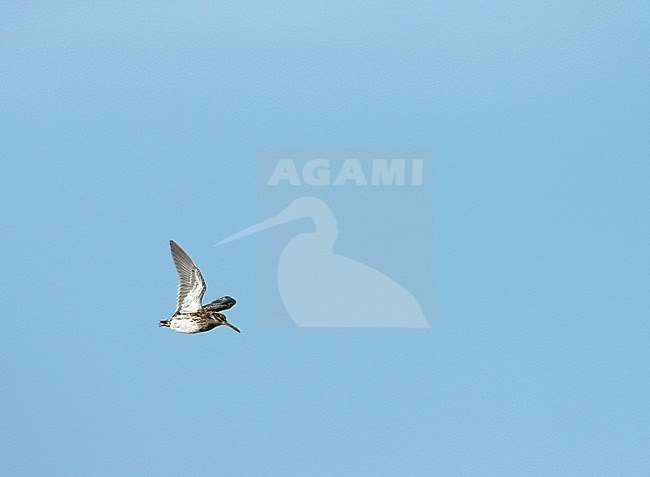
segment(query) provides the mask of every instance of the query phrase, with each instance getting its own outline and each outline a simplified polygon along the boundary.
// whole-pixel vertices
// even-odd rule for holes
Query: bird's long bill
[[[236,327],[230,323],[228,322],[226,322],[225,325],[231,328],[237,332],[240,333],[242,332]]]
[[[219,246],[232,241],[240,239],[247,236],[272,227],[294,220],[296,220],[306,216],[302,211],[297,210],[290,205],[282,211],[273,217],[245,229],[224,239],[215,245]]]

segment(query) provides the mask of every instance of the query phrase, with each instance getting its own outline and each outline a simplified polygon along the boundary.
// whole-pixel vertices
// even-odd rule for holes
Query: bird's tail
[[[169,327],[170,325],[170,320],[164,320],[159,322],[159,327]]]

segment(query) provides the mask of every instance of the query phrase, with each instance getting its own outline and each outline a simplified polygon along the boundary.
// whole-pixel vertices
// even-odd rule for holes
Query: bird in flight
[[[199,269],[183,249],[172,240],[170,244],[172,257],[179,277],[179,283],[176,310],[171,318],[167,320],[160,321],[159,327],[168,327],[177,332],[192,334],[208,331],[218,326],[226,325],[239,333],[239,329],[227,321],[226,316],[218,312],[232,308],[236,302],[232,297],[225,296],[205,305],[202,304],[202,299],[206,289],[206,284]]]

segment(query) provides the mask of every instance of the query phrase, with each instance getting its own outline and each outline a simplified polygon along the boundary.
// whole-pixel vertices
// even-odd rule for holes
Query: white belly
[[[170,323],[170,328],[175,331],[188,334],[197,333],[201,331],[199,326],[194,320],[185,318],[173,317]]]

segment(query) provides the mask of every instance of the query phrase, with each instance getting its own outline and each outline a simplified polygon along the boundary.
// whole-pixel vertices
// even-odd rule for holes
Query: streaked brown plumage
[[[206,286],[200,271],[186,253],[174,241],[170,241],[172,257],[179,276],[179,284],[177,302],[177,308],[173,316],[168,320],[160,321],[159,326],[164,327],[169,327],[175,331],[183,333],[192,334],[208,331],[222,325],[227,326],[240,333],[238,328],[228,322],[226,316],[218,312],[231,308],[236,302],[232,297],[225,296],[203,306],[202,299],[205,292]]]

